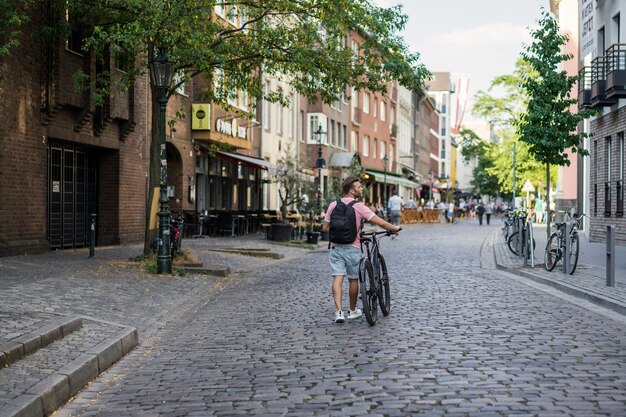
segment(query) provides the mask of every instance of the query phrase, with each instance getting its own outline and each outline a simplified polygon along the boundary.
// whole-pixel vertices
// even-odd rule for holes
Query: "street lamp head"
[[[152,85],[159,90],[166,90],[170,88],[176,69],[176,63],[169,58],[168,53],[168,48],[164,46],[160,46],[156,55],[150,63],[150,74]]]

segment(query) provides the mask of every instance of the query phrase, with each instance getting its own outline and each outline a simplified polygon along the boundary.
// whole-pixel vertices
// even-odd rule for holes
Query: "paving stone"
[[[262,240],[199,239],[190,244],[203,262],[228,263],[234,274],[223,280],[197,276],[165,277],[145,276],[131,266],[103,260],[89,279],[69,274],[68,282],[41,275],[21,283],[0,281],[13,296],[51,289],[58,299],[36,300],[43,311],[62,312],[61,305],[71,306],[68,311],[138,327],[141,344],[58,411],[58,416],[157,415],[303,415],[448,415],[575,415],[575,407],[584,402],[589,415],[619,415],[619,405],[626,407],[626,358],[623,350],[626,340],[624,324],[530,287],[493,269],[481,269],[480,247],[497,226],[481,227],[468,221],[453,225],[409,225],[398,240],[383,239],[381,246],[391,274],[392,312],[371,328],[363,318],[339,326],[332,323],[333,305],[330,294],[330,272],[326,250],[312,251],[276,246],[271,248],[286,255],[282,260],[243,257],[228,253],[203,251],[202,246],[268,247]],[[0,301],[11,298],[0,293]],[[343,304],[347,304],[346,283]]]

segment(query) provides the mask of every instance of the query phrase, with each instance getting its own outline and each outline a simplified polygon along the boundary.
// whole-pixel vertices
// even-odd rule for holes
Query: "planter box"
[[[307,243],[310,244],[317,244],[321,234],[320,232],[308,232],[306,233],[307,239]]]
[[[290,241],[292,232],[292,224],[275,223],[270,225],[270,239],[274,241]]]

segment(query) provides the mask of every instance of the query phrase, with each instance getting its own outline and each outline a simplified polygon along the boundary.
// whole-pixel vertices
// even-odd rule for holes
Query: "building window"
[[[343,141],[342,146],[345,150],[347,147],[347,139],[348,141],[347,134],[347,125],[343,125]]]
[[[386,146],[385,142],[381,141],[380,144],[380,152],[379,156],[382,161],[386,155]]]
[[[270,128],[270,102],[266,99],[265,98],[262,102],[262,121],[263,127],[267,130],[271,129]],[[269,95],[270,91],[270,82],[266,80],[265,85],[265,95]]]
[[[381,101],[380,104],[380,117],[381,121],[386,121],[386,112],[387,114],[386,103],[383,101]]]
[[[330,133],[329,131],[330,138],[330,142],[332,146],[336,146],[336,136],[335,121],[333,120],[331,120],[330,127]]]
[[[388,156],[390,164],[392,164],[395,159],[395,147],[392,143],[391,145],[390,143],[389,154]]]
[[[277,109],[277,133],[281,136],[283,132],[284,118],[284,109],[282,105],[278,104]]]
[[[354,152],[358,152],[358,132],[354,131],[352,131],[351,144],[351,151]]]
[[[352,89],[351,100],[353,109],[357,109],[358,108],[359,94],[357,90],[353,88]]]
[[[369,136],[365,135],[363,137],[363,154],[365,157],[369,157]]]
[[[293,109],[295,108],[294,97],[293,93],[290,95],[290,99],[291,107],[289,108],[288,115],[288,137],[293,139],[294,135],[294,113]]]
[[[369,110],[370,104],[370,94],[368,93],[363,93],[363,112],[369,114],[370,108]]]
[[[374,98],[373,111],[373,116],[376,117],[377,117],[378,107],[378,99],[376,98]]]
[[[75,17],[70,12],[69,8],[66,8],[66,20],[69,28],[68,35],[66,42],[66,49],[81,55],[83,54],[82,47],[83,38],[84,36],[82,28],[77,22]]]
[[[373,142],[373,148],[372,157],[373,159],[377,159],[378,142],[379,141],[375,138]]]

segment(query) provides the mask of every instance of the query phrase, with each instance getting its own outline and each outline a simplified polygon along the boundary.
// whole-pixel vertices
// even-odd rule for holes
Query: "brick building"
[[[51,12],[43,7],[34,7],[30,22],[24,26],[20,46],[11,49],[10,55],[0,58],[0,193],[0,214],[5,221],[0,224],[0,255],[85,246],[89,243],[88,233],[91,213],[97,214],[96,233],[98,245],[142,241],[144,228],[147,160],[146,146],[149,109],[146,104],[147,79],[143,77],[134,82],[127,91],[118,91],[104,99],[103,106],[97,106],[91,91],[76,91],[74,76],[79,69],[90,77],[109,73],[115,80],[121,76],[121,64],[111,55],[99,62],[94,55],[82,53],[73,33],[67,38],[58,38],[48,43],[39,41],[35,35]]]

